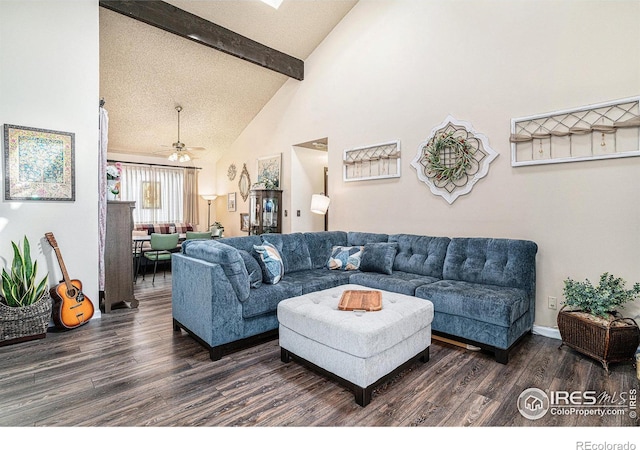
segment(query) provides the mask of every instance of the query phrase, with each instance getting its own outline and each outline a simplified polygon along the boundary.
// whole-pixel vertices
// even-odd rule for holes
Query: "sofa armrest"
[[[249,275],[244,260],[237,249],[228,245],[221,243],[216,240],[186,240],[182,246],[182,253],[187,256],[216,264],[220,264],[227,278],[240,301],[245,301],[249,297],[250,291],[250,284]]]
[[[235,341],[243,336],[244,322],[242,316],[242,306],[221,265],[177,253],[172,255],[172,317],[186,327],[190,331],[212,347]]]

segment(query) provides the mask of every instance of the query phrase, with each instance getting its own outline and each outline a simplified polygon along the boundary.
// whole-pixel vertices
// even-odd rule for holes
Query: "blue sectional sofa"
[[[497,361],[507,364],[510,352],[522,337],[531,331],[534,321],[535,305],[537,245],[532,241],[511,239],[434,237],[405,234],[390,235],[374,233],[331,231],[223,238],[216,240],[189,240],[183,243],[181,253],[172,254],[172,309],[174,330],[183,329],[208,349],[212,360],[220,359],[224,354],[277,337],[278,322],[276,316],[277,304],[284,299],[349,283],[411,295],[431,301],[434,305],[433,334],[472,344],[494,353]],[[280,253],[285,274],[277,284],[265,284],[263,270],[254,246],[262,246],[266,242],[272,244]],[[359,270],[328,269],[328,262],[335,247],[361,247]]]

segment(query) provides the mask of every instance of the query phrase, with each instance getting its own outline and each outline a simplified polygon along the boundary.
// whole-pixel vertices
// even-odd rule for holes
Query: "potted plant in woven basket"
[[[46,332],[50,321],[52,310],[52,305],[46,281],[46,275],[41,281],[36,281],[37,269],[37,261],[32,262],[29,242],[25,235],[22,252],[16,243],[12,242],[14,258],[9,271],[2,269],[2,282],[0,292],[0,346],[46,337]]]
[[[570,278],[564,281],[565,304],[558,315],[557,322],[563,343],[577,351],[600,361],[607,372],[609,363],[635,360],[634,355],[640,343],[640,330],[634,319],[622,317],[617,308],[627,302],[640,298],[640,283],[635,283],[631,289],[626,289],[624,280],[605,272],[600,278],[599,283],[596,287],[587,279],[581,283]]]

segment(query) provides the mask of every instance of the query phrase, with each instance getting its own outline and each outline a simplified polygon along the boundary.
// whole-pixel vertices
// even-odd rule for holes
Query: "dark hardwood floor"
[[[467,350],[437,341],[432,342],[430,362],[418,363],[376,390],[370,404],[364,409],[357,405],[351,392],[294,362],[282,364],[277,340],[227,356],[216,362],[210,360],[207,351],[186,334],[172,331],[171,302],[171,276],[168,272],[165,279],[160,273],[152,287],[151,276],[137,282],[136,293],[141,305],[135,310],[117,310],[78,329],[65,332],[50,331],[45,339],[0,348],[0,427],[55,427],[77,426],[128,427],[184,427],[207,426],[234,427],[344,427],[633,427],[639,424],[627,414],[602,416],[548,415],[537,421],[526,419],[517,410],[517,399],[524,389],[532,387],[548,390],[627,392],[639,386],[632,364],[612,364],[610,375],[606,375],[601,365],[565,347],[559,349],[559,341],[536,335],[527,336],[506,365],[497,364],[491,355]]]

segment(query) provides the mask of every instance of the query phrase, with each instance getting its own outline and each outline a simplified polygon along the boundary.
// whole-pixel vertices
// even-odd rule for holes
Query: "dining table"
[[[135,259],[134,268],[134,283],[136,283],[138,274],[139,274],[140,262],[144,252],[143,249],[145,242],[151,242],[151,235],[144,235],[140,236],[136,235],[137,236],[132,236],[133,250],[133,255]],[[186,233],[179,233],[179,243],[183,242],[186,238]],[[177,251],[180,247],[180,243],[176,248]],[[145,251],[151,251],[150,247]]]

